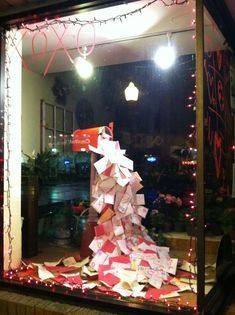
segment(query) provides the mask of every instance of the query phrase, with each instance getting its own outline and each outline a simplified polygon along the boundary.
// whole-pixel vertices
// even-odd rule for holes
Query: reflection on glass
[[[74,72],[64,68],[66,61],[60,64],[61,71],[50,73],[50,79],[60,83],[60,92],[65,94],[65,122],[63,118],[63,109],[56,107],[55,146],[58,151],[50,165],[49,180],[51,185],[57,184],[62,189],[47,189],[53,204],[64,198],[65,205],[57,210],[52,209],[54,216],[50,223],[53,233],[51,239],[61,245],[71,246],[81,244],[81,235],[90,209],[90,201],[82,198],[89,196],[90,169],[95,170],[87,153],[71,152],[71,131],[109,125],[113,121],[114,128],[113,132],[115,141],[119,141],[121,149],[126,150],[126,156],[134,162],[134,169],[142,179],[143,188],[139,183],[139,193],[144,194],[146,206],[149,210],[147,216],[142,219],[143,226],[148,230],[153,242],[160,246],[169,246],[171,257],[179,258],[178,262],[185,261],[181,266],[186,274],[178,270],[177,279],[181,282],[182,274],[187,276],[182,285],[188,285],[188,293],[180,293],[180,299],[169,304],[173,306],[193,309],[196,305],[196,258],[192,238],[195,234],[195,220],[196,216],[195,187],[196,176],[195,113],[196,108],[195,91],[195,73],[194,28],[191,23],[193,16],[193,2],[186,6],[167,8],[162,4],[155,2],[152,8],[148,8],[148,19],[141,14],[135,17],[135,28],[131,18],[117,28],[111,23],[109,27],[102,25],[96,31],[96,47],[89,57],[95,66],[93,76],[86,82]],[[158,48],[165,43],[171,14],[174,16],[172,28],[176,30],[171,39],[176,51],[176,62],[166,70],[157,66],[153,58]],[[139,91],[138,99],[134,102],[126,102],[124,91],[130,82],[134,82]],[[151,292],[155,292],[153,283],[144,286],[143,291],[151,296]],[[117,167],[113,176],[121,176],[123,169]],[[158,300],[154,302],[151,298],[141,302],[161,304]],[[138,224],[134,223],[136,231],[143,231]],[[137,262],[132,260],[133,273]],[[112,176],[108,173],[99,180]],[[166,284],[161,282],[160,287],[166,288]],[[129,4],[136,7],[140,2]],[[167,254],[163,259],[169,263]],[[141,30],[136,27],[142,23]],[[121,9],[126,11],[126,5]],[[169,305],[163,303],[166,309]],[[108,42],[103,43],[104,37]],[[113,209],[112,202],[109,207]],[[103,194],[98,190],[98,195]],[[110,39],[112,32],[114,37]]]
[[[206,235],[205,244],[205,253],[206,265],[214,265],[217,261],[217,270],[210,267],[206,270],[205,278],[215,279],[215,273],[220,274],[219,278],[224,276],[219,270],[223,270],[223,265],[231,260],[232,253],[229,244],[229,240],[226,219],[227,214],[231,214],[230,210],[234,208],[234,202],[231,197],[232,187],[232,163],[233,159],[232,152],[233,126],[230,103],[230,54],[225,44],[225,40],[207,11],[205,10],[204,20],[205,26],[205,31],[204,44],[205,48],[204,55],[204,68],[205,74],[204,95],[206,124],[205,129],[205,231]],[[213,285],[206,283],[205,288],[205,293],[209,292]]]
[[[69,111],[66,110],[65,113],[65,128],[66,132],[72,132],[73,130],[73,112]]]
[[[47,128],[54,128],[54,106],[51,105],[46,103],[45,106],[45,115],[44,120],[45,118],[45,124]]]
[[[47,129],[45,129],[45,150],[51,150],[53,148],[54,144],[54,137],[53,137],[54,135],[53,130]]]
[[[58,107],[56,107],[56,129],[59,130],[63,131],[64,129],[64,110]]]

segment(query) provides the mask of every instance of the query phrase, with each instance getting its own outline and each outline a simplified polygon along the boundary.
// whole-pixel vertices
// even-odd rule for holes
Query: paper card
[[[149,299],[158,300],[161,294],[161,291],[159,289],[153,288],[149,288],[146,293],[145,295],[145,299]]]
[[[108,204],[114,205],[115,201],[116,188],[116,184],[111,190],[104,195],[104,201],[107,205]]]
[[[186,271],[190,273],[197,274],[197,266],[194,266],[194,265],[190,263],[185,260],[184,259],[182,265],[179,266],[179,269]]]
[[[42,280],[44,281],[45,280],[52,278],[54,278],[54,275],[50,272],[43,266],[42,265],[38,265],[38,277]]]
[[[136,178],[138,181],[142,181],[142,179],[137,171],[133,172],[132,171],[132,176]]]
[[[131,215],[131,220],[133,224],[135,224],[139,226],[141,225],[141,217],[138,215],[134,213]]]
[[[101,224],[99,224],[94,227],[96,237],[103,236],[105,233],[104,226]]]
[[[146,207],[142,206],[141,206],[137,208],[137,214],[141,216],[143,218],[145,218],[148,212],[148,209]]]
[[[133,292],[140,292],[144,289],[145,285],[145,284],[140,285],[137,281],[135,281],[131,283],[131,288]]]
[[[53,273],[60,274],[70,272],[68,273],[75,271],[79,269],[78,267],[74,266],[64,267],[66,266],[46,266],[46,269],[49,271]]]
[[[116,247],[116,245],[108,239],[103,245],[101,249],[104,253],[112,253]]]
[[[69,267],[67,266],[72,266],[76,264],[76,261],[74,257],[72,256],[70,257],[64,258],[63,261],[64,266]]]
[[[123,198],[123,192],[117,191],[115,198],[114,209],[117,210],[122,198]]]
[[[172,275],[175,275],[176,273],[177,268],[178,258],[170,258],[170,260],[168,262],[168,266],[166,271]]]
[[[162,285],[163,280],[162,279],[162,278],[155,276],[151,277],[149,280],[149,284],[158,289],[160,289]]]
[[[168,294],[161,294],[159,298],[162,299],[166,299],[179,297],[180,295],[177,291],[176,292],[172,292]]]
[[[46,267],[55,266],[59,265],[63,259],[63,258],[59,259],[58,261],[54,262],[44,262],[44,264]]]
[[[103,176],[104,175],[108,177],[111,177],[111,173],[112,171],[113,165],[111,165],[103,172]]]
[[[105,275],[107,273],[111,272],[111,265],[107,264],[107,265],[100,264],[99,266],[98,273],[98,279],[99,279]]]
[[[191,291],[191,289],[189,285],[182,282],[176,278],[174,277],[175,278],[171,279],[169,283],[178,287],[179,291],[178,289],[178,292]]]
[[[124,289],[120,283],[116,284],[112,289],[112,291],[119,293],[120,295],[124,297],[128,297],[132,295],[132,291],[130,290]]]
[[[132,177],[132,175],[130,171],[126,168],[120,166],[119,168],[121,172],[125,177],[130,178]]]
[[[108,177],[99,184],[99,188],[105,193],[108,193],[116,184],[116,180],[113,178]]]
[[[119,164],[124,167],[128,169],[133,171],[133,161],[130,159],[123,155],[121,155],[119,160]]]
[[[61,275],[55,277],[54,276],[53,281],[56,282],[63,284],[67,279],[67,278]]]
[[[95,148],[94,146],[88,145],[90,151],[100,155],[103,155],[103,151],[99,148]]]
[[[89,266],[95,270],[98,271],[99,267],[99,265],[105,264],[104,263],[107,258],[107,254],[100,250],[99,250],[93,258],[90,263]]]
[[[120,239],[122,240],[117,240],[117,243],[120,249],[125,255],[128,255],[132,252],[127,248],[126,244],[126,240],[124,239]]]
[[[85,266],[83,266],[82,272],[87,275],[92,277],[93,276],[99,275],[98,274],[98,272],[93,270],[90,270],[89,267]]]
[[[67,282],[71,285],[80,285],[82,284],[82,280],[80,276],[78,275],[74,276],[71,276],[67,277],[66,282]]]
[[[132,283],[137,280],[137,272],[134,270],[127,270],[125,269],[120,271],[120,278],[122,282],[126,282],[131,286]]]
[[[146,293],[147,292],[133,292],[131,296],[135,298],[139,298],[137,297],[141,298],[144,298]]]
[[[121,281],[120,280],[117,276],[116,276],[111,273],[107,273],[107,274],[100,277],[99,276],[99,281],[100,281],[106,285],[110,287],[112,287]]]
[[[103,245],[108,238],[106,237],[108,236],[105,236],[101,237],[98,238],[96,236],[90,244],[89,247],[95,254],[98,250],[100,250]]]
[[[90,283],[85,283],[82,285],[82,289],[85,290],[89,290],[94,288],[98,286],[98,284],[94,282],[88,282]]]
[[[192,279],[186,278],[179,278],[180,281],[191,285],[192,284],[197,284],[197,279],[191,278]]]
[[[110,239],[112,239],[114,235],[113,229],[113,225],[111,220],[109,220],[103,223],[103,224],[105,232],[105,235]]]
[[[124,228],[123,228],[121,220],[116,217],[117,216],[113,216],[112,219],[113,228],[115,236],[118,236],[123,234],[124,232]]]
[[[98,213],[102,213],[101,212],[105,206],[104,199],[103,195],[102,194],[99,198],[94,200],[91,204],[91,205]]]
[[[122,213],[124,213],[126,210],[133,197],[132,194],[131,189],[127,187],[127,189],[125,193],[123,195],[121,199],[120,203],[118,207],[118,210]]]
[[[143,188],[143,185],[140,183],[136,181],[134,181],[130,182],[130,183],[133,194],[136,194],[139,190]]]
[[[109,262],[111,266],[114,263],[129,264],[130,267],[130,261],[131,263],[130,257],[126,255],[120,255],[120,256],[109,258]]]
[[[145,203],[145,199],[144,194],[136,194],[134,203],[136,204],[134,205],[144,205]]]
[[[117,180],[117,184],[121,186],[121,187],[125,187],[129,182],[129,178],[125,178],[119,177]]]
[[[77,263],[73,266],[79,267],[77,268],[80,268],[89,263],[90,260],[89,257],[84,258],[82,261],[79,262],[75,262]]]
[[[105,157],[102,158],[96,162],[95,161],[94,166],[96,169],[98,174],[99,174],[103,173],[106,169],[110,167],[111,164],[109,163],[107,158]]]
[[[99,219],[98,222],[98,224],[102,224],[107,221],[111,219],[114,215],[115,214],[114,211],[113,212],[111,208],[107,208],[109,209],[106,209],[105,213],[104,211],[103,213]],[[96,236],[98,236],[97,234]]]

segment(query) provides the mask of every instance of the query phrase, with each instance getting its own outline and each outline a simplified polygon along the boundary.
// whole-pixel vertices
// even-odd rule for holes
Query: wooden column
[[[204,27],[203,0],[196,0],[196,101],[197,99],[196,108],[196,124],[197,146],[197,164],[196,191],[197,213],[197,272],[198,281],[197,284],[197,300],[198,310],[199,314],[202,314],[204,298],[205,288],[205,246],[204,223],[204,90],[204,76],[203,72],[204,58]]]

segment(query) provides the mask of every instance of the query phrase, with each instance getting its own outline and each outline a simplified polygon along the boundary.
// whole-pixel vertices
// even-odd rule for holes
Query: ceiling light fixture
[[[174,64],[176,57],[176,53],[174,48],[171,44],[171,33],[167,33],[168,43],[168,45],[159,47],[154,57],[154,60],[157,65],[162,69],[165,70],[169,68]]]
[[[136,101],[138,100],[139,92],[138,88],[135,86],[133,82],[130,82],[128,86],[126,88],[124,92],[126,101]]]

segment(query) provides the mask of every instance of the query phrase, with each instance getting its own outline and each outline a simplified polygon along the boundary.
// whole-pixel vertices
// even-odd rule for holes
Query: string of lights
[[[122,22],[131,16],[140,13],[145,9],[149,7],[155,3],[158,2],[162,3],[165,7],[170,7],[176,5],[182,5],[186,4],[190,1],[188,0],[152,0],[141,7],[134,10],[105,19],[96,19],[94,16],[93,20],[81,20],[77,18],[71,19],[72,18],[64,19],[58,19],[58,18],[51,20],[45,19],[44,23],[35,24],[31,25],[23,23],[17,28],[21,29],[25,29],[29,31],[29,32],[40,31],[46,29],[47,29],[51,26],[59,24],[64,26],[65,27],[68,25],[76,25],[83,26],[86,24],[91,24],[95,25],[96,24],[101,25],[106,24],[110,22],[115,22],[117,21]]]
[[[5,222],[4,227],[4,233],[7,238],[8,246],[7,252],[4,253],[4,258],[8,260],[8,270],[12,269],[11,268],[12,262],[12,256],[13,244],[14,237],[12,234],[12,221],[11,198],[10,165],[10,144],[11,112],[10,113],[11,105],[11,78],[10,71],[11,59],[9,53],[9,49],[6,49],[6,53],[5,58],[6,58],[5,65],[5,104],[4,108],[5,124],[4,132],[5,146],[6,147],[5,154],[5,184],[4,191],[5,195],[4,202],[4,211],[7,211],[7,215],[3,217],[7,218],[8,222]],[[6,35],[6,47],[9,48],[10,44],[10,36],[8,31],[8,35]]]

